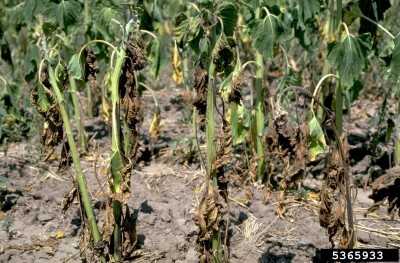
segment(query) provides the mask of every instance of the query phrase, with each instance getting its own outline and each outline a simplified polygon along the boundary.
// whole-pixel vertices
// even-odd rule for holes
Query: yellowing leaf
[[[308,194],[310,198],[314,199],[318,199],[319,195],[318,197],[318,194],[310,192]]]
[[[173,67],[173,80],[178,84],[182,83],[183,79],[183,76],[181,66],[181,60],[179,54],[178,48],[176,44],[175,45],[173,55],[173,59],[172,63]]]
[[[101,172],[103,174],[107,174],[107,169],[101,169],[100,173]]]
[[[110,116],[110,107],[104,98],[102,100],[102,116],[105,122],[108,123]]]
[[[104,194],[103,190],[102,192],[101,190],[98,194],[99,196],[103,196]]]
[[[59,231],[56,236],[56,239],[59,239],[64,237],[64,233],[61,231]]]
[[[155,142],[158,138],[161,132],[161,116],[159,107],[157,105],[156,112],[153,116],[149,131],[150,133],[150,137],[153,142]]]
[[[51,155],[49,159],[50,160],[56,160],[58,158],[54,155]]]

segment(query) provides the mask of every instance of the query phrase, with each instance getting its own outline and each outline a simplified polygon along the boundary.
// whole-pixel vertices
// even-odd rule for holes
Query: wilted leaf
[[[85,60],[85,56],[82,54],[74,54],[71,58],[68,65],[68,70],[70,73],[70,77],[80,80],[83,80],[83,78],[85,75],[85,65],[86,61]]]
[[[227,115],[227,119],[231,126],[232,127],[232,131],[233,141],[235,145],[241,144],[245,139],[250,129],[250,117],[246,109],[243,105],[234,103],[232,102],[229,109],[228,110]]]
[[[54,17],[44,22],[42,26],[43,32],[48,36],[49,36],[57,29],[59,25],[57,19]]]
[[[183,79],[183,75],[182,71],[181,66],[182,61],[181,61],[177,45],[175,43],[172,59],[173,59],[172,63],[173,67],[173,80],[178,84],[182,83]]]
[[[7,39],[5,38],[3,30],[0,27],[0,58],[2,59],[11,65],[13,65],[12,60],[11,53]]]
[[[252,46],[266,58],[272,58],[275,45],[282,42],[286,37],[286,30],[283,24],[278,17],[273,14],[269,13],[264,19],[257,19],[253,22],[251,31],[250,33],[252,41]]]
[[[152,63],[150,70],[151,75],[156,79],[158,79],[161,63],[161,57],[160,42],[158,39],[154,39],[150,42],[149,42],[146,48],[147,57]]]
[[[111,19],[115,18],[117,11],[110,7],[104,7],[96,14],[95,12],[94,17],[93,28],[94,30],[99,32],[107,39],[113,38],[111,36],[110,29],[110,25]]]
[[[36,45],[31,44],[30,46],[29,44],[25,57],[25,79],[29,81],[33,79],[35,74],[37,70],[38,65],[40,61],[40,51],[38,46]]]
[[[367,69],[368,62],[367,57],[370,52],[371,48],[371,41],[370,36],[366,34],[356,37],[350,34],[345,37],[343,41],[335,41],[328,44],[328,59],[329,63],[333,66],[339,71],[340,81],[344,87],[351,87],[353,84],[355,79],[359,77],[362,72]]]
[[[161,119],[160,108],[157,106],[155,110],[155,114],[153,116],[152,121],[150,127],[150,137],[153,142],[155,142],[158,138],[161,132]]]
[[[299,17],[303,24],[306,22],[315,15],[317,14],[320,9],[320,4],[321,6],[320,0],[305,0],[301,1],[298,1],[299,7]]]
[[[307,121],[309,129],[310,135],[308,139],[310,143],[309,149],[311,157],[311,161],[315,160],[317,155],[324,152],[324,150],[326,147],[325,135],[319,122],[315,116],[313,112],[309,112],[307,116]]]
[[[217,8],[217,12],[218,16],[222,19],[223,22],[224,32],[226,36],[232,36],[235,30],[238,18],[238,13],[237,9],[235,5],[231,3],[223,1],[221,1],[221,3]]]
[[[53,17],[55,16],[59,25],[62,28],[60,29],[64,29],[68,30],[68,28],[78,23],[80,18],[81,5],[79,2],[72,0],[65,0],[58,4],[51,2],[46,5],[46,15]]]
[[[186,45],[198,36],[199,33],[201,28],[200,25],[200,20],[199,16],[197,16],[193,18],[188,18],[184,13],[180,13],[175,17],[174,30],[173,28],[174,36],[174,41],[175,39],[178,46],[178,47],[183,48],[184,45]]]
[[[25,6],[25,10],[24,14],[25,18],[25,21],[27,25],[32,26],[33,24],[33,20],[36,14],[40,12],[43,8],[45,5],[45,1],[43,0],[27,0]]]
[[[285,74],[282,79],[279,83],[276,89],[276,94],[278,94],[285,88],[289,86],[302,86],[302,79],[301,74],[300,74],[294,70],[293,69],[292,67],[288,66],[287,66]]]
[[[394,44],[395,44],[389,69],[390,72],[389,79],[395,83],[399,83],[400,81],[400,34],[398,34],[394,40]]]

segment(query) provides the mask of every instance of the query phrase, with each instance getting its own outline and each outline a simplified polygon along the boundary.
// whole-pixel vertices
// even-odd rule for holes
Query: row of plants
[[[249,155],[242,178],[265,185],[264,198],[268,202],[270,189],[277,186],[280,190],[276,213],[284,217],[286,193],[290,190],[298,190],[308,165],[328,150],[326,173],[326,182],[320,193],[320,224],[327,229],[333,245],[342,248],[354,248],[356,241],[349,170],[349,148],[343,123],[343,110],[351,111],[351,104],[363,87],[364,73],[371,74],[370,60],[381,58],[387,84],[395,91],[399,83],[400,38],[381,25],[382,21],[396,18],[390,10],[396,10],[390,1],[363,0],[346,2],[341,0],[274,1],[208,0],[196,1],[108,1],[60,1],[30,0],[23,2],[5,1],[0,12],[4,14],[0,30],[1,59],[7,63],[10,79],[25,79],[29,92],[2,76],[5,87],[0,98],[5,110],[0,111],[1,123],[9,123],[23,134],[26,114],[18,110],[21,104],[30,102],[42,118],[43,159],[47,161],[58,144],[62,144],[60,171],[66,170],[72,163],[76,172],[74,187],[64,198],[63,210],[67,209],[75,198],[79,198],[89,234],[82,239],[92,241],[92,253],[103,261],[113,259],[117,261],[136,256],[136,232],[127,203],[131,196],[131,174],[138,157],[140,124],[143,120],[143,108],[140,98],[141,89],[146,89],[157,96],[145,82],[157,81],[163,66],[173,63],[173,80],[184,85],[186,94],[198,153],[198,159],[202,159],[197,133],[205,132],[207,149],[206,158],[205,191],[193,218],[200,229],[196,242],[201,262],[229,262],[228,238],[229,220],[223,225],[222,210],[224,206],[229,210],[229,183],[236,164],[232,163],[232,151],[242,151]],[[100,103],[103,119],[111,125],[111,156],[105,214],[102,228],[98,226],[80,163],[80,155],[88,151],[83,119],[96,117]],[[156,100],[150,135],[154,142],[160,134],[161,113]],[[275,90],[268,86],[267,76],[274,67],[283,73]],[[294,114],[292,103],[301,95],[310,101],[306,108]],[[87,112],[82,112],[79,93],[86,92]],[[395,164],[400,160],[400,140],[396,137]],[[23,61],[26,67],[23,72],[10,70]],[[71,119],[77,122],[77,137],[72,132]],[[282,174],[278,183],[272,180],[273,174]],[[171,63],[165,57],[168,49],[172,51]],[[7,128],[4,124],[0,130],[7,137]],[[305,65],[301,72],[297,67],[301,64]],[[169,40],[170,46],[160,44]],[[250,93],[250,102],[245,96]]]

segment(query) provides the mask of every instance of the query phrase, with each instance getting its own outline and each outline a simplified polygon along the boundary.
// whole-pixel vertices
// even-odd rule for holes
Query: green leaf
[[[303,1],[298,1],[299,5],[299,16],[300,20],[303,24],[306,22],[318,13],[320,9],[320,1],[318,0],[301,0]]]
[[[72,77],[79,80],[83,80],[83,78],[85,74],[85,58],[83,54],[74,54],[71,58],[68,64],[68,70],[70,74],[70,77]]]
[[[300,74],[294,70],[293,69],[293,68],[289,66],[286,68],[286,72],[282,79],[279,83],[276,89],[276,94],[278,94],[285,88],[289,86],[301,86],[302,84],[302,79],[301,74]]]
[[[21,94],[21,86],[9,83],[8,82],[4,90],[1,92],[0,97],[0,101],[4,101],[5,103],[5,105],[4,105],[6,109],[12,107],[17,109],[21,108],[19,107],[19,103]]]
[[[11,53],[8,42],[4,35],[3,31],[0,26],[0,58],[2,59],[11,65],[13,65],[12,60]]]
[[[309,135],[308,139],[310,143],[309,149],[311,157],[311,161],[315,160],[317,155],[324,152],[324,150],[326,147],[326,142],[324,133],[321,126],[319,122],[312,111],[310,111],[307,115],[307,122],[309,130]]]
[[[367,69],[367,57],[371,50],[371,41],[370,36],[366,34],[355,37],[350,34],[345,37],[343,41],[335,41],[328,44],[328,59],[329,63],[339,71],[340,81],[344,87],[351,87],[353,84],[355,79],[359,77],[362,72]]]
[[[174,32],[174,40],[176,40],[177,44],[180,48],[182,48],[198,36],[200,32],[201,27],[200,26],[200,17],[198,16],[192,18],[188,18],[184,13],[181,13],[176,16],[175,21],[173,32]]]
[[[218,6],[217,11],[218,16],[222,19],[224,28],[224,32],[226,36],[232,36],[235,30],[238,18],[238,13],[237,9],[235,5],[231,3],[222,1],[222,3]]]
[[[286,36],[286,30],[283,24],[278,17],[270,13],[263,19],[257,19],[253,22],[251,31],[250,33],[252,41],[252,46],[266,58],[273,58],[273,51],[276,44],[280,43],[285,40]]]
[[[160,41],[157,39],[153,39],[155,40],[150,41],[147,46],[146,49],[147,57],[152,63],[150,71],[151,75],[155,78],[158,79],[161,63],[161,58]]]
[[[393,81],[395,83],[400,83],[400,34],[398,34],[394,40],[394,44],[395,44],[389,68],[390,75],[389,76],[389,80]]]
[[[46,13],[49,17],[53,17],[55,16],[60,27],[62,29],[68,30],[68,28],[78,23],[80,19],[81,4],[78,2],[71,0],[65,0],[67,1],[62,1],[58,4],[51,2],[47,5],[46,12]]]
[[[27,0],[25,6],[24,17],[25,15],[25,23],[29,26],[33,26],[34,23],[33,22],[35,15],[42,11],[45,5],[45,1],[43,0]]]
[[[29,44],[25,57],[25,78],[28,82],[29,81],[33,79],[40,61],[40,52],[39,47],[33,44],[31,44],[30,46]]]
[[[43,31],[46,35],[50,35],[57,29],[59,25],[57,19],[54,17],[50,19],[49,20],[44,22],[42,26]]]
[[[93,29],[101,34],[107,39],[111,39],[112,37],[110,31],[110,23],[111,19],[115,18],[117,11],[109,7],[104,7],[94,16],[94,20]]]
[[[35,88],[37,90],[38,98],[36,102],[39,107],[43,112],[47,112],[50,108],[52,106],[52,102],[50,98],[49,97],[48,93],[46,93],[42,84],[38,82]]]
[[[233,102],[231,102],[229,110],[228,108],[227,116],[227,120],[230,124],[232,129],[232,133],[233,143],[236,145],[241,143],[245,140],[246,136],[250,130],[250,117],[246,109],[243,105],[239,105]]]

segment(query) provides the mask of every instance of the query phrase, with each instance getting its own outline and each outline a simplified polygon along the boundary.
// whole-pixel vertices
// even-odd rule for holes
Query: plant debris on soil
[[[179,139],[190,137],[192,125],[183,123],[184,90],[176,88],[166,88],[158,91],[158,98],[163,118],[161,122],[162,129],[157,142],[152,142],[148,134],[140,135],[138,163],[131,171],[132,190],[127,212],[136,225],[137,240],[135,253],[139,255],[128,262],[199,262],[199,249],[195,244],[200,232],[199,244],[210,235],[210,231],[226,223],[229,215],[228,245],[229,262],[320,262],[320,250],[332,247],[330,239],[338,238],[345,215],[339,211],[335,220],[331,219],[332,201],[340,203],[340,199],[323,199],[329,217],[321,220],[328,225],[328,230],[320,225],[320,198],[326,194],[335,195],[334,188],[320,191],[325,179],[325,155],[315,161],[303,163],[296,154],[298,145],[287,144],[296,164],[286,181],[297,185],[294,177],[304,176],[303,184],[286,190],[284,200],[280,199],[281,189],[269,188],[269,202],[264,202],[264,186],[256,183],[250,183],[244,187],[229,186],[227,190],[230,209],[224,209],[214,217],[216,211],[227,203],[217,201],[220,197],[214,188],[207,189],[204,179],[205,169],[189,144],[179,143]],[[57,171],[61,161],[55,153],[62,151],[62,144],[53,150],[49,143],[44,150],[47,163],[42,162],[41,149],[35,147],[35,142],[9,144],[6,155],[1,148],[0,176],[8,178],[0,189],[0,217],[2,224],[0,231],[0,262],[82,262],[83,255],[80,249],[80,237],[83,230],[79,205],[72,196],[76,193],[73,183],[74,169],[70,168],[61,173]],[[373,134],[368,128],[369,114],[378,110],[381,101],[371,99],[368,104],[354,103],[348,129],[350,172],[351,184],[357,189],[354,207],[357,241],[356,248],[400,248],[399,190],[400,180],[398,168],[390,168],[384,156],[376,159],[375,163],[382,168],[370,187],[363,184],[370,176],[367,168],[371,155],[370,144]],[[85,122],[90,141],[89,153],[82,157],[82,165],[99,222],[106,220],[101,217],[107,208],[106,177],[108,167],[110,138],[108,126],[99,117]],[[222,128],[219,152],[214,168],[218,170],[227,158],[241,158],[236,152],[225,147],[224,140],[228,130]],[[144,109],[142,130],[148,130],[151,124],[152,109]],[[141,99],[144,105],[151,105],[152,98],[145,92]],[[203,217],[213,217],[213,225],[203,225]],[[205,86],[203,79],[198,79],[194,84],[199,90]],[[283,204],[285,211],[279,215],[276,210],[277,204]],[[299,130],[293,142],[301,140],[303,131]],[[203,102],[201,98],[196,98],[194,105],[199,108]],[[199,134],[200,150],[204,142]],[[280,134],[279,140],[291,139]],[[57,121],[57,117],[49,117],[52,122]],[[196,214],[196,207],[204,208]],[[204,246],[202,253],[210,253]],[[95,171],[98,175],[101,187],[95,176]],[[200,63],[197,70],[202,74]],[[334,169],[332,160],[329,169]]]

